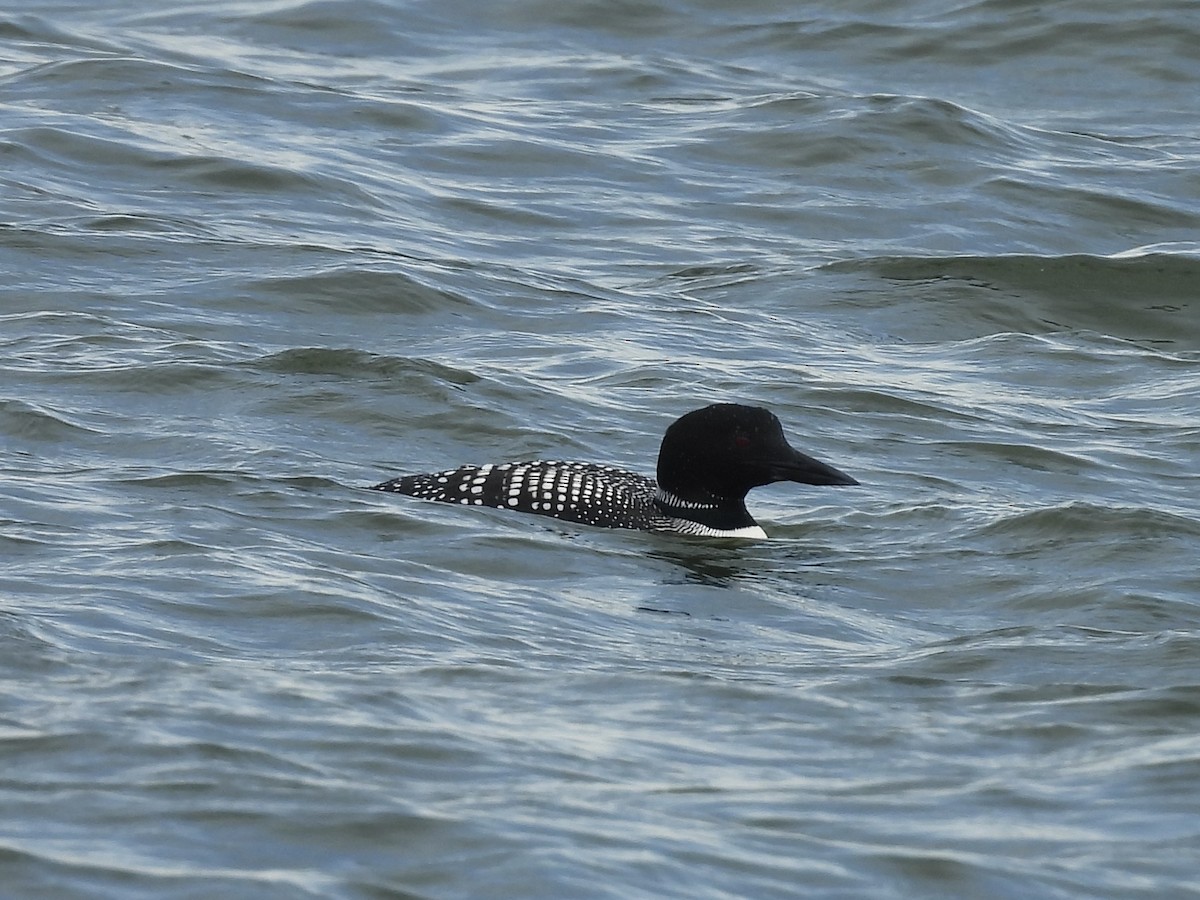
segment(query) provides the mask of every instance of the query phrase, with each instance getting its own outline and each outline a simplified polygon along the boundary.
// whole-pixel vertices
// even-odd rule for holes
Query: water
[[[1175,897],[1200,895],[1200,737],[1200,523],[1195,501],[1200,445],[1199,24],[1193,3],[1017,2],[831,4],[218,2],[180,6],[63,1],[0,14],[0,464],[1,882],[7,897],[338,897]],[[650,473],[662,429],[681,412],[719,399],[764,403],[780,416],[794,444],[859,478],[859,489],[763,488],[749,497],[770,541],[735,545],[582,528],[490,510],[465,510],[360,490],[398,472],[542,456],[608,462]]]

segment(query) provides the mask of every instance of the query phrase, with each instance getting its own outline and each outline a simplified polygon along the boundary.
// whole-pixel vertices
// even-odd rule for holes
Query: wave
[[[1004,331],[1037,334],[1063,330],[1085,330],[1180,351],[1200,350],[1200,304],[1196,303],[1194,286],[1200,279],[1200,256],[1189,246],[1172,253],[1161,248],[1104,256],[1089,254],[1047,255],[1023,254],[921,256],[913,255],[881,256],[833,262],[817,268],[832,274],[866,274],[892,283],[903,290],[879,293],[878,305],[894,304],[932,306],[951,319],[962,319],[987,333]],[[870,298],[857,296],[855,303],[870,303]]]

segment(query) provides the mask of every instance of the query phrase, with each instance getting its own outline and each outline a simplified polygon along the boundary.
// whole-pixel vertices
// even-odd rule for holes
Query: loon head
[[[715,404],[683,415],[667,429],[660,450],[657,467],[659,488],[688,503],[741,502],[751,488],[781,481],[818,485],[857,485],[856,480],[835,468],[793,449],[786,440],[779,420],[768,409],[737,404]]]

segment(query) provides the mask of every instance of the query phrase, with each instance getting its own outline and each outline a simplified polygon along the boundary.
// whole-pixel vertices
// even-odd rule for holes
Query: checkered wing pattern
[[[373,489],[404,494],[434,501],[517,510],[595,526],[644,529],[652,526],[655,482],[647,477],[610,466],[558,461],[533,461],[498,465],[468,466],[440,472],[400,477],[377,485]]]

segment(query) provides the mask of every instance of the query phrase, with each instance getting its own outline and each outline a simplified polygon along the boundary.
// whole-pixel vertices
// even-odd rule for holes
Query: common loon
[[[820,485],[855,485],[859,482],[835,468],[794,450],[787,442],[778,418],[765,408],[719,403],[687,413],[669,426],[662,441],[657,464],[657,480],[607,465],[556,461],[535,461],[463,467],[434,473],[401,476],[371,488],[435,501],[518,510],[594,526],[705,536],[765,538],[766,534],[745,509],[744,498],[751,488],[780,481]]]

